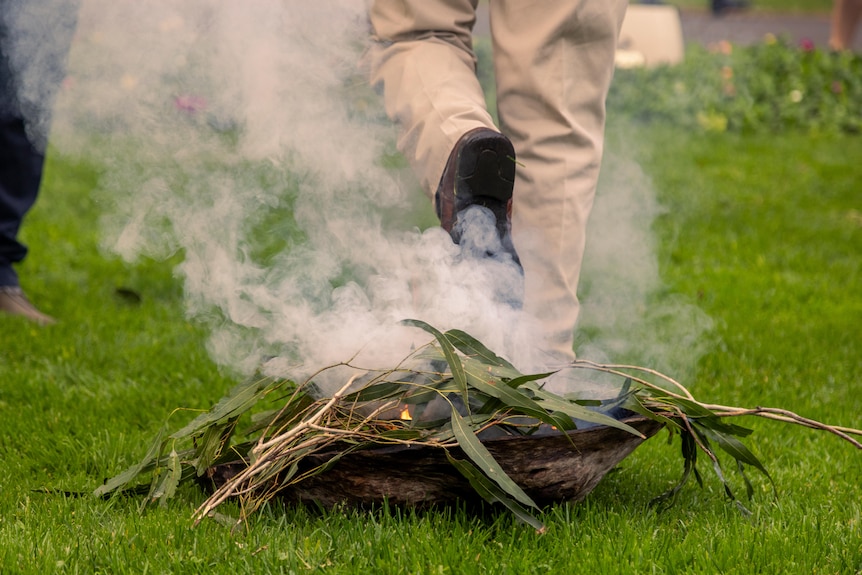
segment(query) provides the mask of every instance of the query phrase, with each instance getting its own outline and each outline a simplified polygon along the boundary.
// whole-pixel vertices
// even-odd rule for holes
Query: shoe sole
[[[502,239],[509,234],[508,209],[512,196],[516,169],[514,149],[509,140],[500,134],[491,130],[482,130],[471,136],[462,145],[456,161],[455,194],[455,210],[457,214],[474,205],[483,206],[492,212],[496,221],[496,227]]]

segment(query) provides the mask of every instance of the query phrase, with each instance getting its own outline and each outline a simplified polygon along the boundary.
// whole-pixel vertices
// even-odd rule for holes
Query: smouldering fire
[[[403,420],[408,421],[412,420],[412,416],[411,415],[408,407],[404,405],[404,407],[400,414],[400,419]]]

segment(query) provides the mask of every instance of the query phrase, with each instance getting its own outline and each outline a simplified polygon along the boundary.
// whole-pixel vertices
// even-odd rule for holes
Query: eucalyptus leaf
[[[465,453],[487,477],[493,481],[508,494],[524,505],[537,508],[533,501],[505,472],[491,454],[478,439],[473,431],[457,411],[453,408],[451,417],[453,433],[460,447]]]
[[[557,372],[552,371],[550,372],[546,372],[535,374],[530,374],[521,376],[508,381],[507,385],[513,388],[518,388],[530,382],[531,382],[547,378]]]
[[[739,460],[737,460],[737,470],[744,482],[746,489],[746,494],[749,501],[751,501],[753,497],[754,493],[754,489],[752,484],[745,470],[744,464]]]
[[[359,402],[376,401],[391,398],[403,394],[407,388],[403,383],[383,382],[370,385],[359,390],[344,397],[344,401],[348,403]]]
[[[465,477],[479,496],[490,503],[499,503],[505,506],[519,519],[535,528],[537,532],[544,533],[546,526],[517,501],[511,497],[485,475],[470,461],[455,459],[447,450],[446,455],[449,461],[461,475]]]
[[[697,447],[693,437],[686,429],[680,432],[681,440],[681,452],[683,459],[683,473],[680,479],[672,488],[660,495],[654,498],[649,502],[650,506],[656,506],[665,509],[673,505],[677,495],[682,488],[686,485],[693,472],[702,488],[702,483],[696,469],[697,457]]]
[[[268,428],[277,428],[282,426],[301,417],[304,412],[314,403],[314,399],[307,393],[294,393],[283,399],[287,402],[279,409],[252,414],[251,418],[252,424],[242,430],[240,435],[247,436]]]
[[[634,435],[645,439],[645,436],[634,428],[622,422],[602,413],[591,410],[572,401],[566,400],[555,394],[542,390],[532,382],[523,386],[534,393],[537,399],[536,403],[543,409],[557,411],[575,419],[612,427],[623,430]]]
[[[218,458],[225,446],[229,444],[236,425],[236,419],[232,418],[225,422],[212,425],[205,430],[202,436],[197,442],[197,455],[195,466],[198,476],[202,475]]]
[[[684,428],[679,421],[656,412],[646,407],[639,396],[635,395],[630,397],[630,401],[625,404],[625,408],[635,413],[664,424],[670,430],[679,430],[683,432]],[[673,438],[670,436],[669,441]]]
[[[445,359],[448,364],[454,380],[458,387],[465,403],[469,405],[469,397],[467,389],[467,383],[462,363],[449,339],[440,331],[426,323],[420,320],[407,319],[400,322],[403,325],[407,325],[417,327],[433,335],[439,344],[443,352]]]
[[[139,479],[142,474],[152,470],[159,454],[163,448],[164,444],[164,436],[166,429],[164,426],[159,432],[145,455],[139,462],[129,467],[119,474],[106,481],[105,483],[94,490],[93,495],[97,497],[102,497],[126,488]]]
[[[745,512],[750,513],[744,506],[737,502],[737,499],[729,482],[725,476],[719,459],[713,451],[709,440],[703,429],[693,424],[692,428],[701,443],[701,449],[707,453],[711,460],[714,473],[723,485],[725,492],[729,499],[737,503]]]
[[[493,373],[497,377],[512,379],[519,377],[522,375],[512,364],[497,355],[472,336],[460,330],[454,329],[448,331],[444,334],[449,341],[462,353],[469,358],[476,359],[489,368],[490,373]]]
[[[181,462],[176,450],[172,449],[168,457],[168,463],[164,472],[162,481],[156,490],[156,494],[151,495],[151,499],[159,499],[162,505],[166,505],[167,501],[174,496],[181,480],[183,473]]]
[[[718,431],[714,428],[705,427],[699,422],[695,424],[699,427],[703,434],[711,439],[723,450],[734,458],[738,463],[750,465],[765,475],[774,486],[774,483],[770,475],[758,458],[741,442],[737,438]]]
[[[169,436],[173,439],[180,439],[197,434],[207,426],[220,420],[238,416],[246,411],[258,401],[276,382],[271,378],[251,378],[234,387],[234,388],[208,411],[199,415],[184,427]]]

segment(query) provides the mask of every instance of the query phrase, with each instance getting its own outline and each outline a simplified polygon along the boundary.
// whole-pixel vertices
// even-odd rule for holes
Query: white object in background
[[[628,7],[621,29],[616,60],[617,66],[621,68],[644,66],[648,67],[681,63],[684,57],[684,43],[680,16],[677,7],[665,5],[633,4]]]

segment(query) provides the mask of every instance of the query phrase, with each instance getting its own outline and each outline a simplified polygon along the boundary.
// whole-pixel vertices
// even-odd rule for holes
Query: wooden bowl
[[[444,451],[434,447],[395,446],[361,450],[345,455],[324,472],[283,488],[273,483],[283,500],[320,505],[326,508],[342,503],[363,507],[384,503],[421,508],[460,501],[477,501],[480,497],[449,462]],[[599,426],[570,432],[535,436],[507,436],[482,442],[510,477],[539,505],[562,501],[578,501],[583,499],[609,471],[633,451],[644,439],[613,427]],[[209,490],[219,487],[245,468],[244,462],[233,462],[210,467],[200,481]],[[649,438],[660,430],[662,424],[643,417],[632,417],[622,420]],[[303,461],[303,468],[310,469],[328,462],[334,452],[313,454]],[[466,456],[457,448],[449,451],[454,457],[462,459]]]

